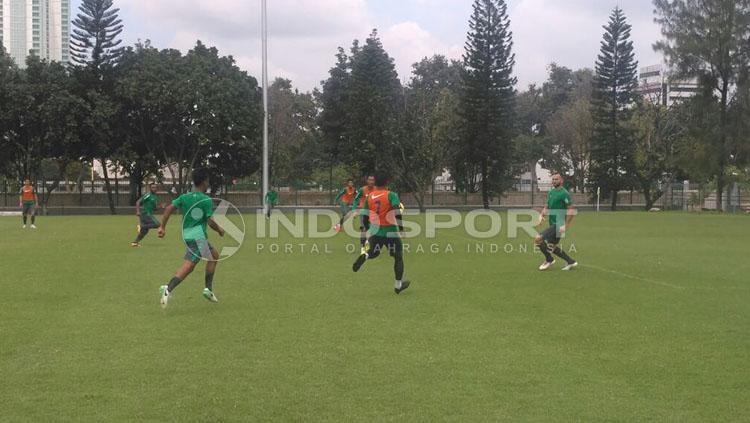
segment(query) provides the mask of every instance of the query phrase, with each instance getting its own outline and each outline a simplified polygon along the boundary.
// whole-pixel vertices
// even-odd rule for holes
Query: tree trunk
[[[140,166],[137,162],[130,173],[129,182],[130,189],[129,204],[131,206],[135,206],[136,202],[140,197],[140,187],[142,183],[142,172]]]
[[[110,211],[112,215],[116,215],[116,210],[114,200],[112,193],[112,189],[108,173],[107,164],[106,159],[101,158],[102,169],[105,183],[105,188],[109,205]]]
[[[482,165],[482,185],[481,183],[482,197],[483,205],[484,209],[489,209],[490,204],[489,193],[488,194],[489,185],[487,180],[488,174],[487,166],[484,162]]]
[[[611,206],[611,211],[616,211],[617,205],[618,193],[617,191],[613,191],[612,193]]]

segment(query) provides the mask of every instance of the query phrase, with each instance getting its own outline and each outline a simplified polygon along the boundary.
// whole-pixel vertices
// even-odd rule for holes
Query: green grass
[[[168,281],[183,255],[175,221],[165,241],[151,233],[141,249],[130,249],[135,217],[52,217],[39,219],[39,230],[21,230],[18,218],[0,218],[0,375],[1,421],[470,421],[749,421],[750,409],[750,262],[747,257],[750,223],[748,216],[631,213],[580,214],[570,234],[582,266],[573,272],[537,272],[540,254],[524,253],[466,253],[466,245],[476,245],[459,230],[441,231],[437,240],[412,239],[412,245],[438,243],[441,254],[413,252],[406,257],[407,274],[414,286],[399,297],[392,292],[392,261],[387,256],[366,264],[361,274],[351,274],[353,256],[344,250],[349,240],[342,235],[330,240],[291,240],[288,235],[278,242],[306,242],[306,253],[256,253],[255,244],[277,241],[249,239],[239,254],[220,264],[215,281],[219,305],[202,300],[202,267],[179,287],[166,311],[158,307],[158,286]],[[507,240],[502,237],[487,243],[531,245],[530,239]],[[322,253],[308,253],[315,241]],[[255,219],[250,218],[249,233],[254,234]]]

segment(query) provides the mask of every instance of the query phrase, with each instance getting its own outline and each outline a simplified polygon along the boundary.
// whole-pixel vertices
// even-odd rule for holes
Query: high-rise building
[[[71,19],[70,0],[0,0],[0,42],[19,65],[24,66],[27,55],[33,54],[43,59],[66,63],[70,61],[69,45],[70,41],[70,25]]]
[[[699,91],[699,85],[697,80],[681,79],[673,76],[665,65],[653,65],[641,69],[639,77],[639,89],[641,94],[647,99],[655,103],[670,106],[676,103],[693,96]]]

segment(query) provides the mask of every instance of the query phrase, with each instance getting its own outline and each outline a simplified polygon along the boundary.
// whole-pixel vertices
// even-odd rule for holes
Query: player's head
[[[347,182],[347,186],[349,187],[353,187],[354,185],[354,180],[352,179],[348,179]]]
[[[372,187],[376,186],[376,179],[374,175],[368,175],[366,178],[366,182],[368,187],[372,188]]]
[[[374,176],[374,180],[375,186],[380,187],[385,187],[388,185],[389,181],[389,176],[385,173],[379,173]]]
[[[25,186],[27,186],[31,185],[31,182],[29,178],[25,178],[23,182]]]
[[[559,172],[553,172],[552,175],[552,184],[554,188],[558,188],[562,186],[564,180],[562,176]]]
[[[193,182],[194,186],[199,189],[203,191],[207,190],[209,186],[209,173],[208,169],[202,168],[197,168],[199,169],[194,169],[192,174]]]
[[[149,189],[151,193],[157,193],[157,184],[153,182],[151,183],[149,183]]]

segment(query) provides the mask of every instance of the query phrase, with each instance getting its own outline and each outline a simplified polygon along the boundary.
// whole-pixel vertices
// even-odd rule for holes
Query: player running
[[[404,270],[403,253],[403,246],[399,233],[403,231],[401,212],[402,207],[398,195],[387,188],[388,180],[387,176],[380,174],[375,178],[375,189],[365,198],[363,206],[368,213],[363,214],[363,223],[367,230],[374,234],[369,238],[369,247],[367,251],[359,256],[353,265],[353,271],[357,272],[368,259],[376,259],[385,247],[389,253],[394,259],[394,266],[395,280],[394,293],[399,294],[409,287],[410,282],[403,279]]]
[[[366,177],[366,185],[357,190],[353,202],[356,207],[356,210],[360,217],[360,241],[362,254],[367,253],[367,230],[364,223],[364,217],[370,213],[364,207],[365,200],[370,193],[375,189],[375,178],[372,174]]]
[[[25,229],[27,225],[27,217],[31,215],[31,228],[36,230],[35,221],[35,213],[38,202],[38,197],[29,179],[25,179],[24,184],[20,191],[19,200],[19,206],[22,210],[23,229]]]
[[[160,227],[160,224],[153,213],[157,208],[157,203],[158,199],[157,194],[157,186],[154,182],[148,185],[149,191],[140,198],[136,203],[136,214],[139,218],[139,223],[137,226],[138,235],[131,244],[132,247],[140,247],[142,239],[148,234],[151,229],[155,229]]]
[[[168,284],[160,287],[160,302],[162,307],[166,307],[172,292],[194,269],[197,263],[202,259],[206,260],[204,297],[211,302],[219,302],[213,292],[213,279],[219,257],[218,253],[207,240],[207,225],[223,237],[225,232],[213,219],[213,201],[206,193],[209,187],[209,175],[207,169],[195,169],[193,173],[194,190],[177,198],[165,209],[161,225],[158,231],[158,237],[164,238],[166,231],[166,226],[173,212],[179,209],[183,216],[182,235],[187,248],[183,264],[178,270]]]
[[[353,212],[353,208],[355,192],[354,183],[352,179],[347,180],[347,186],[340,191],[335,200],[335,203],[339,205],[341,215],[340,222],[333,228],[337,231],[340,232],[345,221]]]
[[[540,272],[547,270],[556,262],[551,253],[553,253],[567,262],[567,264],[562,270],[568,271],[578,266],[578,263],[560,248],[559,244],[561,239],[569,228],[575,214],[575,207],[569,193],[563,186],[563,177],[558,173],[552,174],[552,184],[554,188],[548,194],[547,203],[541,213],[539,225],[543,223],[547,215],[549,215],[549,227],[536,237],[535,242],[538,245],[546,260],[539,268]]]

